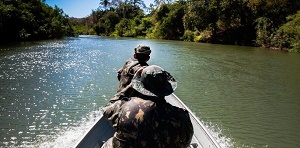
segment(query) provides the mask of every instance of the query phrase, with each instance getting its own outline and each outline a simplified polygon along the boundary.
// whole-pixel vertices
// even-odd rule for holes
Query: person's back
[[[119,103],[119,107],[104,112],[104,116],[107,117],[110,122],[114,127],[116,131],[115,135],[106,142],[103,146],[104,148],[111,147],[165,147],[169,147],[180,148],[189,146],[193,133],[193,128],[188,112],[183,109],[173,106],[166,102],[164,97],[171,94],[177,86],[177,83],[171,75],[158,66],[153,65],[151,66],[141,68],[135,76],[132,81],[132,89],[138,94],[134,97],[127,98],[128,100]]]
[[[118,75],[119,85],[117,91],[118,92],[122,91],[128,85],[129,85],[133,77],[137,70],[143,66],[148,66],[148,64],[146,62],[150,59],[150,55],[151,51],[149,46],[143,45],[138,45],[134,50],[135,52],[133,56],[134,56],[134,59],[131,58],[126,61],[123,67],[119,69],[117,73]]]
[[[193,129],[190,120],[188,112],[180,108],[173,106],[166,102],[164,98],[155,98],[151,99],[150,97],[146,98],[145,97],[141,98],[133,97],[130,101],[126,102],[125,107],[121,114],[119,118],[118,126],[114,140],[113,138],[113,143],[114,147],[157,147],[155,148],[166,147],[180,148],[189,147],[193,133]]]

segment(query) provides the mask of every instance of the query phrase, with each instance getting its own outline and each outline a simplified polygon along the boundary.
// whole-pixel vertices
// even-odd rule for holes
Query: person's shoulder
[[[133,60],[134,59],[130,58],[125,61],[125,65],[128,63],[132,62]]]
[[[171,105],[172,104],[167,103],[166,108],[168,111],[169,112],[172,114],[174,114],[179,115],[176,117],[185,118],[189,118],[189,112],[185,109],[175,106]]]
[[[192,125],[189,111],[185,109],[174,106],[168,103],[169,105],[170,113],[169,111],[171,117],[176,121],[177,121],[181,123],[184,123],[182,124],[181,124],[183,129],[187,131],[191,131],[192,133],[193,129]]]
[[[138,63],[138,61],[136,59],[130,58],[127,60],[126,59],[124,66],[128,66],[133,64],[134,63]]]
[[[134,58],[130,58],[126,61],[138,61],[138,60]]]
[[[147,112],[153,110],[151,109],[155,108],[155,102],[154,102],[150,100],[144,99],[137,97],[132,97],[131,96],[130,101],[127,102],[126,105],[128,108],[126,109],[135,110],[142,110],[143,112]]]
[[[186,109],[175,106],[167,102],[166,101],[166,106],[171,109],[173,110],[180,111],[188,112]]]
[[[131,97],[131,101],[135,103],[140,105],[141,104],[154,104],[156,103],[152,101],[147,99],[144,99],[140,97]]]

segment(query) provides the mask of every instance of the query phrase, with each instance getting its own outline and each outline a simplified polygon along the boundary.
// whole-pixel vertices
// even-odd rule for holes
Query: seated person
[[[125,63],[122,68],[119,69],[117,73],[117,77],[119,81],[117,92],[109,101],[109,102],[106,106],[106,108],[111,108],[117,106],[115,105],[120,105],[120,101],[123,97],[127,96],[126,97],[134,96],[135,95],[133,90],[132,87],[128,86],[131,82],[132,79],[136,73],[141,67],[148,66],[147,62],[150,58],[150,55],[151,51],[150,47],[142,44],[141,44],[134,48],[134,53],[133,58],[128,59]]]
[[[164,147],[180,148],[187,147],[190,145],[193,134],[193,128],[188,111],[174,106],[166,102],[165,96],[170,95],[175,90],[177,83],[171,75],[160,67],[155,65],[152,65],[147,67],[142,67],[132,80],[130,87],[139,94],[126,99],[116,110],[112,110],[108,113],[104,111],[104,116],[108,117],[110,121],[114,126],[116,132],[113,137],[104,143],[103,148],[112,147],[124,147],[128,148],[145,147],[157,148]],[[114,120],[110,120],[110,115],[114,114],[115,116]]]
[[[134,53],[133,58],[128,59],[125,63],[123,67],[118,70],[117,75],[119,82],[120,80],[117,92],[119,92],[123,90],[131,81],[133,77],[137,70],[143,66],[148,66],[148,64],[146,62],[150,59],[150,55],[151,51],[149,46],[143,45],[139,45],[135,48],[134,49]]]

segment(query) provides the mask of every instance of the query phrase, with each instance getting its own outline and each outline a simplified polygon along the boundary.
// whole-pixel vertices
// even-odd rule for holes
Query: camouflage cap
[[[135,53],[144,54],[150,55],[151,51],[149,46],[143,45],[142,44],[138,45],[134,50],[135,50]]]
[[[132,87],[139,92],[144,95],[149,96],[165,96],[169,95],[174,92],[177,86],[177,83],[173,76],[171,76],[168,72],[164,70],[160,67],[155,65],[152,65],[147,67],[142,71],[141,75],[136,77],[132,79]]]

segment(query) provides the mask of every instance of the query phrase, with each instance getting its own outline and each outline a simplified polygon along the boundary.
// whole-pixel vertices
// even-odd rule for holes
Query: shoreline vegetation
[[[71,18],[56,6],[54,8],[46,4],[44,0],[5,0],[0,2],[0,41],[17,41],[60,38],[67,36],[86,35],[93,35],[119,37],[127,37],[157,39],[177,40],[218,44],[224,44],[261,47],[291,52],[300,52],[300,1],[282,0],[275,1],[271,0],[181,0],[174,1],[160,0],[154,0],[154,3],[147,8],[142,0],[99,0],[99,6],[97,10],[92,10],[90,15],[85,18]]]

